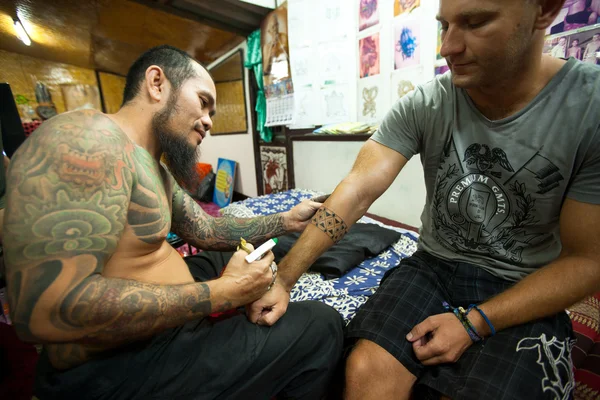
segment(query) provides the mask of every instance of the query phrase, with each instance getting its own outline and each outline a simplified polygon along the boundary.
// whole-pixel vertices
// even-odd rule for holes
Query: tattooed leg
[[[319,229],[325,233],[334,243],[338,243],[345,235],[348,231],[348,227],[342,218],[329,209],[324,206],[322,206],[316,213],[311,222]]]

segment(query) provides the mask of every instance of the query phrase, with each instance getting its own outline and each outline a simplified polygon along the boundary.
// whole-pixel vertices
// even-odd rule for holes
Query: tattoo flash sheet
[[[420,20],[415,18],[409,19],[401,18],[395,22],[393,30],[394,67],[395,70],[419,65],[421,61],[421,52],[422,42]]]
[[[391,75],[391,103],[394,104],[400,99],[414,90],[417,86],[426,83],[434,77],[430,71],[427,75],[424,68],[419,66],[414,68],[408,68],[393,72]]]
[[[383,118],[390,105],[389,100],[389,96],[386,89],[383,84],[383,78],[382,74],[377,76],[371,77],[359,80],[358,85],[358,120],[362,122],[380,122]]]

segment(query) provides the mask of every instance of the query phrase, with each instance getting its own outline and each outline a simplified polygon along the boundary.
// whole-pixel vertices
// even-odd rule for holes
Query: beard
[[[165,107],[154,115],[152,119],[151,127],[153,134],[157,137],[165,159],[167,166],[177,183],[186,188],[192,188],[198,179],[195,168],[197,160],[197,148],[191,145],[187,140],[187,135],[176,131],[170,128],[169,122],[177,112],[176,104],[178,97],[177,93],[172,93]]]

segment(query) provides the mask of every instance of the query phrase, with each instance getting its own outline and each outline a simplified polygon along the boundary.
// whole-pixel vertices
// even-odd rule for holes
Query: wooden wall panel
[[[9,82],[14,96],[22,95],[29,99],[31,105],[35,108],[37,105],[35,98],[35,82],[40,81],[47,85],[57,110],[60,113],[66,110],[62,92],[60,86],[62,84],[81,84],[97,86],[96,74],[93,70],[65,64],[57,63],[0,50],[0,81]]]
[[[98,75],[99,77],[102,95],[103,96],[104,104],[107,113],[114,113],[118,111],[122,103],[126,78],[124,77],[108,73],[100,72]]]
[[[211,135],[234,133],[246,133],[248,130],[247,122],[246,105],[244,95],[243,79],[237,81],[216,83],[217,99],[217,113],[213,119],[213,127],[210,132]]]
[[[186,51],[200,61],[207,64],[213,61],[243,41],[244,37],[132,1],[122,0],[89,0],[84,1],[64,0],[0,0],[0,49],[51,61],[58,62],[125,75],[132,62],[142,53],[151,47],[162,44],[169,44]],[[12,18],[18,15],[33,43],[28,48],[16,37]]]

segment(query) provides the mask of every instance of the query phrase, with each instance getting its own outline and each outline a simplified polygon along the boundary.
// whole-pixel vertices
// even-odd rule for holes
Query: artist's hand
[[[269,291],[259,299],[246,306],[247,319],[251,322],[260,325],[272,326],[285,314],[290,300],[290,294],[278,279]]]
[[[302,232],[306,227],[316,212],[322,205],[322,203],[315,202],[311,200],[304,200],[290,210],[284,213],[284,226],[288,232]]]
[[[272,281],[273,273],[270,266],[274,259],[274,254],[270,251],[265,254],[261,260],[249,263],[244,259],[248,255],[244,250],[239,250],[233,254],[224,271],[220,280],[227,283],[227,295],[231,302],[234,308],[259,299],[268,292],[268,288]]]
[[[445,313],[429,317],[422,322],[415,326],[407,336],[406,339],[412,342],[414,353],[423,365],[430,366],[445,363],[453,363],[459,360],[462,355],[473,343],[463,325],[453,313]],[[472,313],[468,313],[470,318]]]

